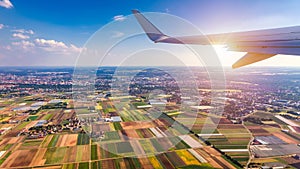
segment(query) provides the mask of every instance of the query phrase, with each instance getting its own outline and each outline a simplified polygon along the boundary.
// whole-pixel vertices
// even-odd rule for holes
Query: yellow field
[[[187,165],[201,165],[201,163],[191,154],[186,150],[177,150],[176,152],[179,156],[185,163]]]
[[[163,168],[160,164],[160,162],[155,158],[157,157],[152,156],[148,158],[150,162],[155,169],[163,169]]]

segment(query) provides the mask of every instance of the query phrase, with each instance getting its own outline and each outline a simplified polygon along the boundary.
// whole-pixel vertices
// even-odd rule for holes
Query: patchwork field
[[[17,150],[12,153],[11,154],[5,161],[1,166],[3,168],[20,167],[25,166],[29,166],[31,164],[32,158],[33,157],[34,157],[37,152],[37,149],[32,149],[28,150]]]

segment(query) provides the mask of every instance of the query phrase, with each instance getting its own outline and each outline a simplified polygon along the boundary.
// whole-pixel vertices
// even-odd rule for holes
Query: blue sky
[[[33,0],[0,0],[0,65],[3,66],[51,65],[70,66],[74,65],[77,56],[82,47],[92,34],[103,26],[115,19],[121,21],[127,15],[131,15],[131,9],[138,9],[143,12],[159,12],[168,13],[185,19],[197,26],[203,32],[208,33],[231,32],[236,31],[289,26],[300,25],[300,12],[299,8],[300,4],[299,0],[289,0],[285,1],[275,0],[228,0],[224,1],[218,0],[145,0],[141,1],[135,0],[114,0],[100,1],[96,0],[92,1],[74,0],[70,1],[64,0],[53,0],[49,1]],[[272,60],[263,64],[273,65],[281,60]],[[225,61],[225,65],[231,64],[237,56]],[[294,63],[300,60],[296,60],[291,61]],[[279,59],[286,59],[279,56]]]

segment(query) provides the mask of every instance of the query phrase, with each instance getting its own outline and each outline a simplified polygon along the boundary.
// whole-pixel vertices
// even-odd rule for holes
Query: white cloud
[[[12,35],[14,38],[23,39],[28,39],[31,38],[27,35],[25,35],[21,33],[15,33]]]
[[[40,46],[44,47],[57,48],[68,48],[65,44],[65,43],[53,40],[39,39],[35,39],[35,43]]]
[[[73,51],[75,52],[79,52],[78,53],[82,51],[84,49],[79,47],[78,47],[72,44],[71,44],[69,48]]]
[[[113,19],[115,21],[123,21],[127,18],[123,15],[116,15],[118,16],[114,16]]]
[[[11,2],[9,1],[11,0],[0,0],[0,6],[6,8],[12,8],[13,6]]]
[[[16,42],[12,42],[12,45],[15,46],[19,47],[26,50],[31,49],[29,48],[35,47],[35,44],[29,41],[21,40],[23,41]]]
[[[34,35],[34,31],[32,30],[28,30],[27,33],[32,35],[33,33]]]
[[[64,42],[53,40],[39,39],[35,39],[35,44],[42,49],[49,52],[53,52],[67,54],[78,53],[83,49],[72,44],[69,45],[69,46],[64,43]]]
[[[15,38],[22,39],[29,39],[31,34],[32,36],[34,33],[34,31],[32,30],[18,29],[14,29],[16,30],[12,30],[12,32],[16,32],[11,35]]]
[[[38,53],[47,55],[56,56],[68,56],[70,55],[75,56],[81,52],[84,49],[73,44],[65,44],[64,42],[48,39],[38,38],[33,40],[33,41],[28,40],[24,40],[27,38],[20,38],[20,36],[25,34],[19,33],[15,33],[14,37],[17,37],[21,39],[20,41],[15,41],[11,43],[11,48],[9,45],[9,49],[4,46],[0,46],[0,49],[15,50],[19,52],[21,51],[25,52]]]
[[[0,29],[3,29],[4,27],[4,25],[2,24],[0,24]]]
[[[32,30],[18,29],[14,30],[11,30],[14,32],[26,34],[30,34],[33,35],[34,33],[34,31]]]

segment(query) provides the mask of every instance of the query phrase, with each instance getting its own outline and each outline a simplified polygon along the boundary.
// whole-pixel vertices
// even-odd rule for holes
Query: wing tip
[[[132,12],[140,25],[144,31],[147,35],[150,40],[156,43],[156,42],[160,42],[156,40],[162,39],[160,38],[167,36],[164,34],[153,24],[141,13],[136,9],[133,9]]]
[[[137,9],[133,9],[131,10],[133,14],[137,14],[141,12]]]

